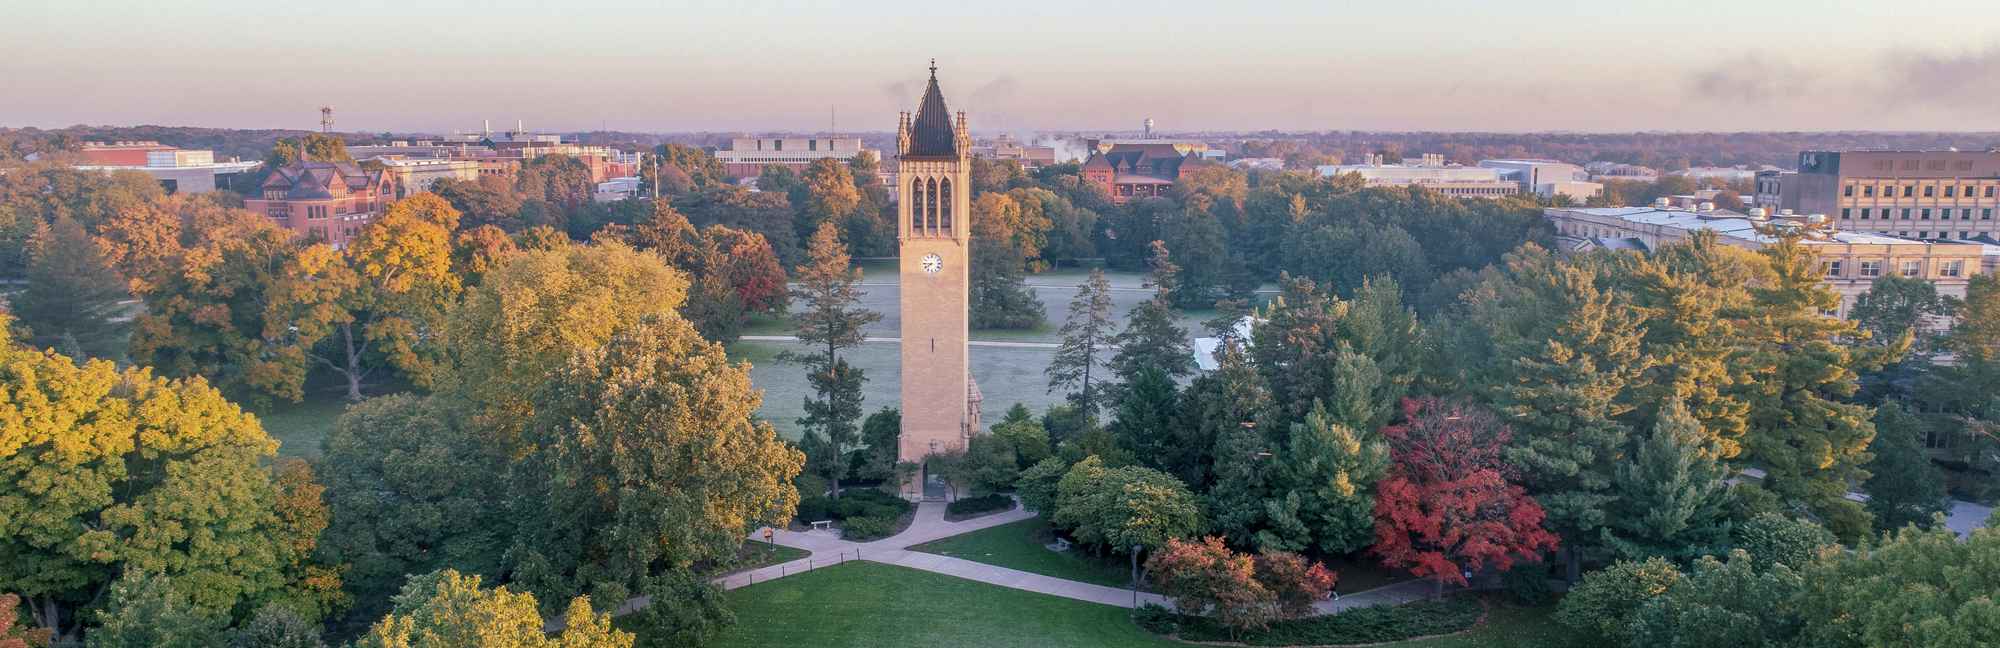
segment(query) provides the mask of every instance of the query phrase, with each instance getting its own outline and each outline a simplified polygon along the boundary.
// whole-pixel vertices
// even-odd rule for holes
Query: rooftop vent
[[[1712,202],[1702,202],[1697,205],[1697,210],[1701,212],[1711,212],[1715,210],[1715,204]]]
[[[1655,199],[1654,206],[1658,208],[1666,208],[1671,206],[1671,200],[1666,197],[1660,197]]]
[[[1766,208],[1758,207],[1749,209],[1747,214],[1751,219],[1763,220],[1769,218],[1769,212]]]

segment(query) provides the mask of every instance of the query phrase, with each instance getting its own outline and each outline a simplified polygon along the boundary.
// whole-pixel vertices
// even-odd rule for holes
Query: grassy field
[[[1043,545],[1053,540],[1044,518],[1037,517],[910,547],[912,550],[955,557],[1032,573],[1114,587],[1129,587],[1130,565],[1121,559],[1100,559],[1077,552],[1059,553],[1048,549]]]
[[[760,648],[778,646],[881,648],[950,646],[961,648],[1015,648],[1067,646],[1122,647],[1184,647],[1194,645],[1148,635],[1131,623],[1125,609],[1010,589],[942,575],[868,562],[851,562],[728,592],[728,598],[738,623],[713,644],[723,648]],[[1484,625],[1463,635],[1387,644],[1396,648],[1569,648],[1574,646],[1563,629],[1548,619],[1553,607],[1523,609],[1495,606]]]
[[[326,391],[309,390],[301,403],[276,403],[262,410],[252,410],[269,435],[280,442],[279,456],[316,459],[321,453],[321,441],[333,431],[336,419],[344,412],[347,404],[342,394]]]

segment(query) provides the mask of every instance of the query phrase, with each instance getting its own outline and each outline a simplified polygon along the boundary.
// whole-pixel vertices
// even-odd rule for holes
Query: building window
[[[1927,185],[1923,189],[1923,197],[1929,198],[1930,197],[1934,197],[1935,187]]]
[[[1869,260],[1860,262],[1859,273],[1860,277],[1876,277],[1881,275],[1881,261]]]
[[[1969,208],[1961,209],[1960,220],[1972,220],[1972,210]]]
[[[1991,220],[1993,215],[1993,208],[1983,208],[1981,220]]]
[[[777,140],[773,140],[773,150],[778,151],[783,151],[783,142],[782,138]]]
[[[1926,239],[1930,238],[1930,231],[1918,231],[1918,238],[1922,239]]]
[[[1941,265],[1940,276],[1956,278],[1962,276],[1964,269],[1964,261],[1960,260],[1955,260],[1946,262]]]
[[[1851,209],[1847,208],[1842,208],[1841,213],[1841,219],[1846,220],[1851,220],[1852,218]]]
[[[1989,198],[1995,197],[1995,187],[1990,185],[1985,187],[1984,192],[1984,197]]]
[[[1875,194],[1875,189],[1873,185],[1863,186],[1863,197],[1873,197]]]
[[[1843,262],[1838,260],[1826,261],[1822,262],[1823,271],[1825,276],[1830,277],[1838,277],[1842,276],[1843,266]]]
[[[912,181],[909,200],[911,207],[911,221],[910,226],[912,235],[920,234],[923,228],[924,218],[924,181],[921,177]]]
[[[952,190],[949,177],[940,183],[940,193],[939,197],[940,211],[940,227],[943,232],[951,233],[953,226],[953,216],[952,209],[953,205]]]
[[[1949,185],[1944,187],[1944,197],[1949,198],[1955,197],[1956,185]]]
[[[1854,185],[1850,184],[1843,187],[1843,197],[1852,197],[1854,194]]]
[[[1901,211],[1901,217],[1903,220],[1907,220],[1911,219],[1912,213],[1912,209],[1908,208],[1902,208]]]
[[[1902,196],[1905,197],[1913,197],[1914,185],[1905,185],[1901,188],[1903,189]]]
[[[1860,211],[1860,220],[1870,220],[1872,208],[1862,208]]]
[[[1921,273],[1921,261],[1910,260],[1902,262],[1900,272],[1903,277],[1918,277]]]
[[[809,140],[809,151],[815,151],[819,150],[817,146],[818,140]]]
[[[938,190],[938,184],[936,179],[926,181],[926,226],[931,230],[935,230],[939,227],[938,220],[939,211]]]
[[[1920,220],[1930,220],[1932,215],[1932,210],[1928,208],[1920,209]]]

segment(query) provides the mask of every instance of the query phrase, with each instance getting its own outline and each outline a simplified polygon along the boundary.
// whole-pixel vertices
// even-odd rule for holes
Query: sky
[[[1007,1],[701,2],[337,0],[0,0],[0,126],[167,125],[317,129],[320,105],[334,106],[337,131],[448,132],[524,124],[532,131],[893,131],[897,111],[914,110],[932,57],[951,108],[967,111],[975,132],[1129,130],[1151,117],[1162,131],[1259,130],[1627,131],[1636,130],[2000,130],[2000,3],[1993,0],[1639,0],[1447,2],[1427,0],[1317,1]]]

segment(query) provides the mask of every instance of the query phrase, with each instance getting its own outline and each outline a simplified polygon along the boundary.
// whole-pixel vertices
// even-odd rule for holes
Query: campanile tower
[[[928,455],[962,449],[970,435],[978,431],[977,390],[970,379],[967,347],[970,225],[970,142],[964,113],[950,114],[942,97],[933,61],[929,82],[914,118],[907,112],[899,116],[897,150],[901,365],[901,422],[900,461],[923,462]],[[942,498],[940,483],[925,472],[903,488],[906,497]]]

